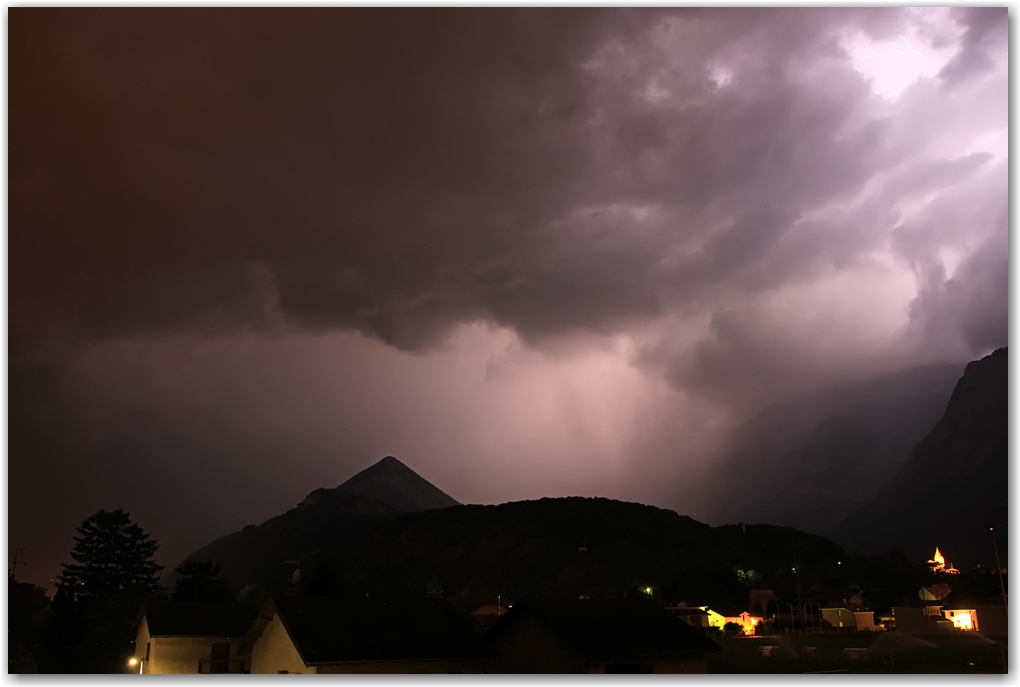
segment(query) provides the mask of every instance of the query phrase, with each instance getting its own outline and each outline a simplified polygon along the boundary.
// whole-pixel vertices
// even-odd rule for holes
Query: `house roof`
[[[235,603],[174,602],[165,600],[153,599],[145,602],[141,612],[147,620],[150,635],[155,637],[164,636],[239,637],[245,634],[257,614],[251,610]]]
[[[707,611],[696,607],[670,607],[668,610],[675,615],[682,616],[706,616],[708,615]]]
[[[488,658],[494,655],[485,639],[474,629],[470,620],[458,612],[444,599],[421,598],[403,599],[314,597],[284,597],[270,601],[306,664],[315,665],[353,662],[447,660]]]
[[[509,610],[510,606],[506,604],[499,604],[491,603],[479,606],[470,612],[469,615],[474,616],[503,615]]]
[[[652,655],[703,654],[722,649],[717,644],[679,618],[653,602],[640,599],[603,600],[597,599],[545,599],[519,602],[490,630],[490,636],[497,641],[521,618],[528,614],[535,616],[577,653],[589,660],[626,655]]]

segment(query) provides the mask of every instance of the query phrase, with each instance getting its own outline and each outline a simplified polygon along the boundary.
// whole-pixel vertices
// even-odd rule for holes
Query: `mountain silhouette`
[[[249,525],[241,530],[216,540],[187,557],[188,560],[213,560],[235,591],[255,582],[272,591],[278,591],[289,581],[302,562],[346,544],[378,526],[403,514],[456,505],[458,503],[391,455],[387,457],[355,475],[337,487],[316,489],[293,508],[258,525]],[[173,585],[173,573],[167,575],[164,584]]]
[[[330,490],[322,489],[313,491],[305,501],[318,499],[327,491],[337,496],[358,496],[376,500],[402,512],[416,512],[429,509],[450,507],[459,503],[392,456],[388,456],[355,475],[336,488]]]
[[[908,460],[910,449],[922,439],[941,415],[964,366],[945,364],[912,368],[903,372],[830,389],[812,396],[770,407],[735,431],[729,445],[684,501],[684,508],[711,523],[736,522],[763,522],[789,526],[824,535],[830,528],[873,498]]]
[[[982,530],[989,525],[1003,525],[997,538],[1004,562],[1008,516],[1008,351],[1003,347],[978,361],[970,362],[958,382],[941,419],[912,451],[907,462],[893,479],[867,504],[831,530],[831,535],[849,549],[870,552],[885,552],[894,547],[902,548],[920,561],[930,557],[938,545],[949,561],[959,566],[969,566],[977,563],[994,564],[994,552],[990,536]]]

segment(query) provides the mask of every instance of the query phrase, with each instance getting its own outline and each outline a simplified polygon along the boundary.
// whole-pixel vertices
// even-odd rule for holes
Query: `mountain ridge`
[[[238,531],[216,539],[188,556],[185,560],[213,560],[235,589],[254,582],[272,590],[281,587],[296,567],[296,561],[346,544],[384,522],[397,518],[404,514],[460,504],[391,455],[387,456],[333,488],[321,488],[314,490],[292,508],[257,525],[249,525]],[[164,581],[172,584],[174,577],[171,571]]]
[[[856,383],[834,387],[813,395],[767,408],[737,429],[721,456],[701,479],[688,507],[710,522],[762,522],[791,526],[821,535],[873,497],[909,458],[909,452],[941,416],[964,365],[942,364],[915,367]]]
[[[326,492],[341,495],[359,496],[376,500],[400,511],[413,512],[435,508],[442,508],[461,504],[393,456],[386,456],[380,460],[356,474],[335,488],[320,488],[312,491],[301,503],[307,505],[316,502]]]
[[[979,562],[994,564],[992,545],[981,531],[987,525],[1003,525],[1003,535],[1008,534],[1008,348],[1000,348],[982,359],[969,363],[957,384],[940,420],[913,449],[908,460],[894,478],[866,505],[830,529],[830,535],[852,550],[877,551],[894,546],[902,547],[915,556],[931,555],[937,545],[954,563],[968,565]],[[1002,535],[998,546],[1005,547],[1008,540]]]

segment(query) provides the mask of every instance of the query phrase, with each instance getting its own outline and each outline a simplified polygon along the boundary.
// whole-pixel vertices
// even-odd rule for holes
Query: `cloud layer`
[[[1005,9],[429,10],[80,10],[25,8],[10,11],[9,288],[12,531],[54,541],[54,531],[178,463],[165,500],[137,501],[137,509],[198,545],[205,524],[268,516],[312,488],[337,482],[390,449],[460,500],[503,500],[552,493],[597,493],[663,503],[727,428],[766,404],[825,385],[926,362],[967,360],[1007,342],[1007,14]],[[34,527],[45,456],[59,467],[74,505]],[[181,498],[211,504],[217,492],[230,500],[184,523],[173,518]],[[220,490],[186,477],[202,467]],[[235,505],[273,491],[260,506]]]

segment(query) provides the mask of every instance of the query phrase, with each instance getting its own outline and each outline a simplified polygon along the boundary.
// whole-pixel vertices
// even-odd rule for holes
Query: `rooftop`
[[[428,598],[396,599],[317,597],[283,597],[271,602],[307,665],[353,662],[409,660],[449,660],[487,658],[493,655],[487,643],[466,617],[456,611],[446,600]]]
[[[223,603],[177,602],[160,599],[152,599],[145,602],[141,612],[147,620],[150,635],[154,637],[167,636],[236,637],[243,636],[251,625],[257,614],[251,610],[233,602]]]

